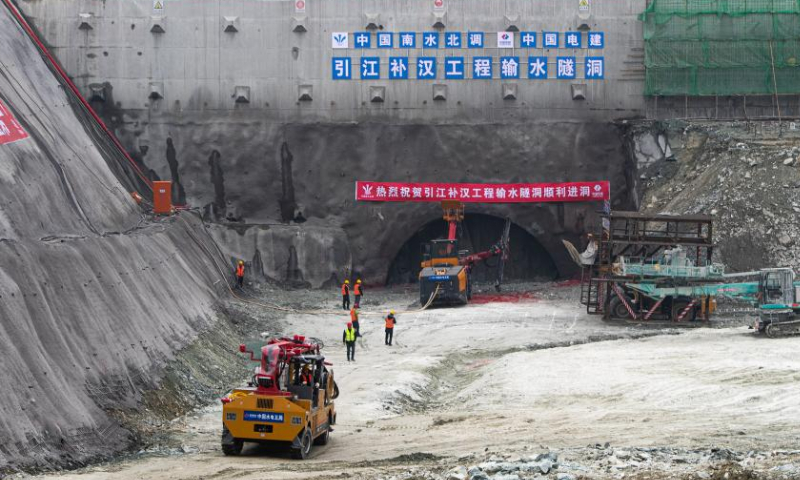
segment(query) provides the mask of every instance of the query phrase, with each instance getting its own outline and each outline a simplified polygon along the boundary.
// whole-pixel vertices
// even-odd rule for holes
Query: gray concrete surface
[[[583,23],[606,34],[607,79],[589,82],[586,100],[572,100],[570,80],[518,81],[518,100],[501,99],[502,81],[331,81],[330,58],[345,51],[331,49],[331,31],[362,31],[374,12],[385,31],[431,31],[433,1],[308,2],[306,33],[293,33],[293,1],[202,2],[195,0],[166,0],[163,14],[154,15],[151,0],[124,2],[85,1],[80,3],[20,2],[22,6],[86,96],[93,96],[91,85],[105,85],[105,100],[92,103],[129,149],[161,178],[179,180],[174,200],[205,208],[207,218],[251,224],[287,223],[299,214],[311,224],[344,231],[353,260],[343,269],[356,272],[373,285],[385,283],[389,265],[409,238],[422,226],[440,216],[437,205],[354,205],[354,180],[478,182],[611,180],[617,209],[631,206],[633,180],[623,172],[628,160],[621,134],[608,120],[642,115],[641,26],[635,16],[644,8],[644,0],[627,1],[593,0],[587,19],[578,18],[578,2],[453,0],[446,3],[446,30],[484,30],[488,49],[462,53],[528,56],[528,50],[498,51],[492,33],[506,29],[511,20],[522,30],[573,30]],[[471,206],[468,211],[511,218],[540,242],[564,276],[575,272],[560,243],[561,235],[576,240],[597,208],[596,204],[556,206]],[[300,267],[304,278],[329,278],[331,270],[314,261]],[[258,256],[253,243],[245,252],[238,236],[226,235],[237,242],[227,247],[248,259]],[[250,104],[240,104],[232,97],[236,86],[250,86]],[[370,86],[386,86],[386,102],[368,102]],[[432,100],[432,83],[448,85],[447,101]],[[312,86],[312,102],[297,102],[298,85]],[[224,33],[225,17],[236,17],[236,33]],[[161,99],[149,99],[150,85],[163,86]],[[562,55],[570,50],[549,51],[535,49],[533,54]],[[387,58],[388,52],[375,48],[368,53]],[[362,53],[351,48],[343,54],[358,58]],[[281,243],[275,251],[288,251],[292,243]],[[157,22],[166,33],[149,32]],[[451,50],[439,49],[437,56],[451,55]],[[78,29],[84,20],[92,30]]]
[[[196,217],[189,214],[153,222],[144,221],[137,206],[109,168],[101,152],[109,146],[96,144],[72,109],[67,98],[38,53],[3,7],[0,11],[0,99],[26,128],[30,138],[0,147],[0,375],[3,394],[0,403],[0,476],[10,469],[71,465],[112,454],[130,445],[133,437],[107,412],[135,407],[142,389],[158,386],[160,366],[214,320],[209,310],[216,297],[212,267],[204,252],[186,234],[193,229],[201,242],[211,244]]]

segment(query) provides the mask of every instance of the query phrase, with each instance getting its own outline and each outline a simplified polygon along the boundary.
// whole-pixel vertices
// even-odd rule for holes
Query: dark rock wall
[[[544,182],[610,179],[615,208],[628,208],[635,204],[627,184],[633,179],[624,172],[627,157],[618,128],[608,123],[552,122],[523,122],[511,124],[398,124],[377,121],[354,124],[309,123],[275,124],[253,120],[229,121],[221,119],[191,122],[175,118],[168,123],[150,124],[148,135],[165,140],[152,143],[147,163],[158,171],[170,172],[166,157],[166,131],[175,145],[188,203],[217,211],[216,219],[226,216],[220,211],[236,210],[238,220],[249,223],[297,222],[344,229],[352,259],[351,269],[373,284],[386,282],[390,265],[406,241],[422,227],[441,216],[439,204],[370,204],[354,202],[355,180],[371,180],[437,182]],[[550,256],[562,276],[575,272],[561,244],[561,238],[577,239],[600,206],[596,203],[556,205],[467,205],[467,212],[509,217],[537,240]],[[319,278],[345,275],[343,271],[331,272],[326,265],[324,271],[304,270],[304,275]],[[322,264],[311,261],[305,269]]]

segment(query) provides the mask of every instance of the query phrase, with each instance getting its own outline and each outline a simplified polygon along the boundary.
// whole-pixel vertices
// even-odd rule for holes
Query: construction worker
[[[350,311],[350,316],[352,325],[356,332],[356,337],[361,337],[360,332],[359,324],[358,309],[354,306]]]
[[[385,320],[385,344],[391,346],[393,337],[393,330],[396,323],[395,312],[394,310],[391,310]]]
[[[342,296],[343,304],[343,309],[347,311],[350,307],[350,293],[349,280],[345,280],[341,287]]]
[[[355,308],[360,308],[360,302],[362,295],[362,288],[361,281],[362,280],[358,279],[354,288],[355,303],[354,304]]]
[[[243,287],[243,283],[245,271],[244,262],[245,261],[239,260],[236,270],[237,287],[241,289]]]
[[[345,343],[347,351],[347,361],[355,361],[354,354],[355,356],[356,332],[351,322],[348,322],[346,328],[343,333],[343,342]]]
[[[301,385],[313,386],[313,377],[310,369],[308,365],[304,366],[301,374],[300,381]]]

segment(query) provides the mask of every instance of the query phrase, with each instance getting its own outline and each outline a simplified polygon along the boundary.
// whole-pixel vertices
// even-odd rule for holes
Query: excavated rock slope
[[[800,223],[797,219],[800,212],[800,130],[791,129],[791,122],[784,122],[781,128],[777,122],[691,122],[675,121],[654,126],[661,131],[670,144],[664,148],[670,153],[641,169],[639,181],[643,184],[642,210],[652,213],[690,214],[708,214],[714,216],[715,256],[715,260],[724,263],[733,271],[747,271],[776,266],[800,267]]]
[[[108,166],[101,151],[108,148],[93,138],[73,109],[65,93],[32,44],[4,7],[0,9],[0,99],[26,129],[29,138],[0,146],[0,385],[4,386],[0,407],[0,473],[20,468],[77,464],[130,446],[131,434],[119,426],[108,412],[135,406],[142,389],[156,387],[159,369],[213,319],[209,312],[216,296],[213,285],[219,278],[199,243],[213,244],[197,219],[189,214],[148,222]]]

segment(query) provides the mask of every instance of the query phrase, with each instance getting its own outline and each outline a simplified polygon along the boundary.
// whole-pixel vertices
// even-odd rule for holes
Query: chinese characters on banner
[[[604,32],[582,32],[578,31],[556,32],[497,32],[495,44],[502,56],[496,57],[485,51],[470,57],[463,55],[474,49],[487,49],[485,32],[445,32],[332,32],[331,37],[332,48],[336,50],[355,49],[361,54],[357,57],[337,56],[332,57],[332,80],[362,79],[367,80],[387,79],[402,80],[414,79],[421,80],[446,79],[456,80],[471,79],[549,79],[572,79],[601,80],[605,78],[605,57],[595,54],[606,47]],[[380,49],[391,50],[390,58],[376,56]],[[548,49],[569,55],[546,56]],[[584,57],[575,57],[575,51],[587,51]],[[413,50],[422,50],[417,56],[412,56]],[[444,56],[436,57],[436,51],[443,51]],[[355,67],[357,75],[351,73]]]
[[[2,145],[18,141],[27,138],[28,134],[11,114],[11,113],[1,101],[0,104],[0,145]]]
[[[608,181],[522,184],[469,184],[429,183],[409,183],[356,181],[356,201],[403,202],[407,201],[426,202],[436,202],[448,200],[470,203],[524,203],[557,202],[599,201],[610,200],[610,185]]]

